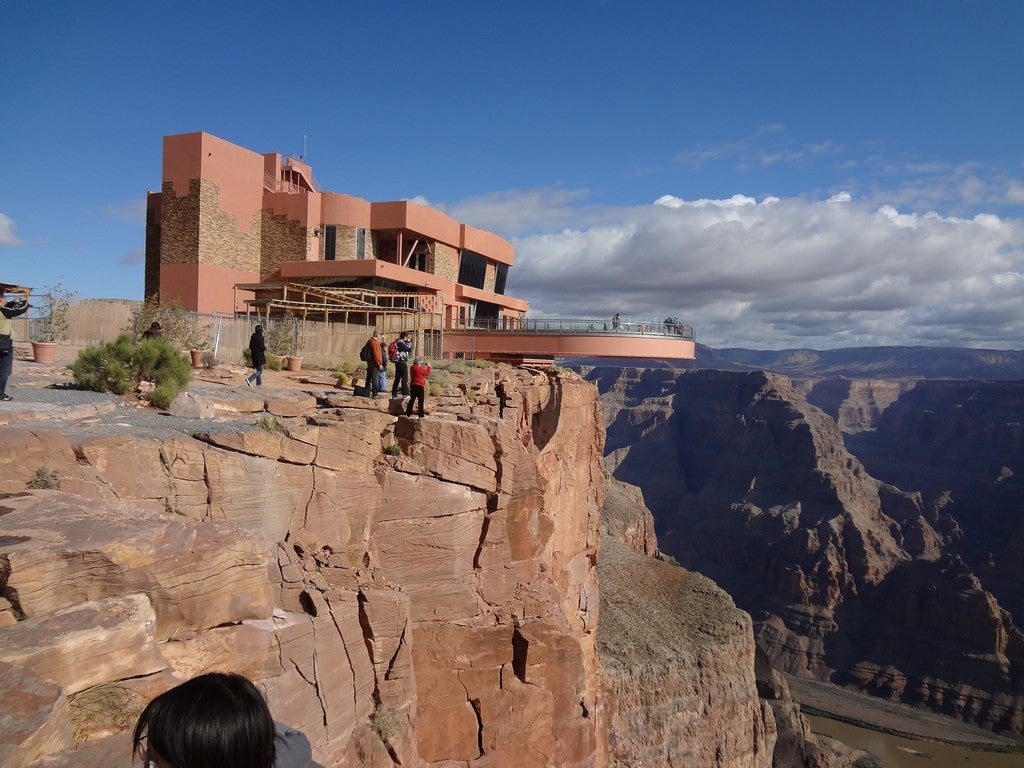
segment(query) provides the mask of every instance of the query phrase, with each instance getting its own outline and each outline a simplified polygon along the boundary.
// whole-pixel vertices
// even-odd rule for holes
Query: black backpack
[[[360,360],[364,362],[369,362],[374,360],[373,350],[371,344],[372,340],[368,340],[364,345],[360,352]]]

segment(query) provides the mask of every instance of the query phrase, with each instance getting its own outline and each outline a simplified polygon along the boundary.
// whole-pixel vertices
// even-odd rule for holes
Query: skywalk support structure
[[[694,356],[692,336],[646,334],[626,351],[625,334],[579,333],[570,327],[548,333],[526,332],[528,301],[505,294],[506,281],[515,256],[512,244],[495,234],[456,221],[437,210],[407,201],[371,202],[350,195],[321,190],[305,160],[275,153],[259,154],[204,132],[164,136],[162,191],[149,194],[147,204],[145,296],[159,295],[160,303],[204,313],[282,315],[414,332],[428,347],[449,355],[470,355],[508,361],[578,356],[662,357],[688,359]]]

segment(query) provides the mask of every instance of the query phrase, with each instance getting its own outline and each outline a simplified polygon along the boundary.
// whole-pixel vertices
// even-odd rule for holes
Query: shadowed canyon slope
[[[660,547],[687,568],[711,577],[753,616],[759,645],[782,671],[853,686],[897,700],[923,705],[1003,733],[1019,735],[1024,731],[1024,637],[1010,616],[1021,604],[1022,516],[1021,383],[797,382],[765,372],[608,368],[588,371],[601,390],[607,421],[606,463],[618,479],[640,486],[655,518]],[[835,419],[847,427],[852,454]],[[833,415],[807,401],[819,400]]]

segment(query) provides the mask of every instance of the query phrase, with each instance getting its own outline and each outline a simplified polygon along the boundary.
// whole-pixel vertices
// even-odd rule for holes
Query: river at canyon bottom
[[[1024,751],[1012,754],[983,751],[966,747],[928,741],[908,739],[860,727],[819,716],[808,716],[814,733],[824,735],[851,746],[868,751],[878,758],[881,768],[974,768],[1024,768]]]

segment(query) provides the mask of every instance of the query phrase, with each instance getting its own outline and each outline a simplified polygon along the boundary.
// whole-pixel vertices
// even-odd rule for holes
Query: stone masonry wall
[[[207,180],[190,180],[188,194],[178,198],[171,183],[164,183],[161,204],[161,263],[170,264],[200,263],[244,270],[255,270],[259,267],[260,223],[257,215],[249,232],[240,233],[236,217],[219,209],[219,185]]]

